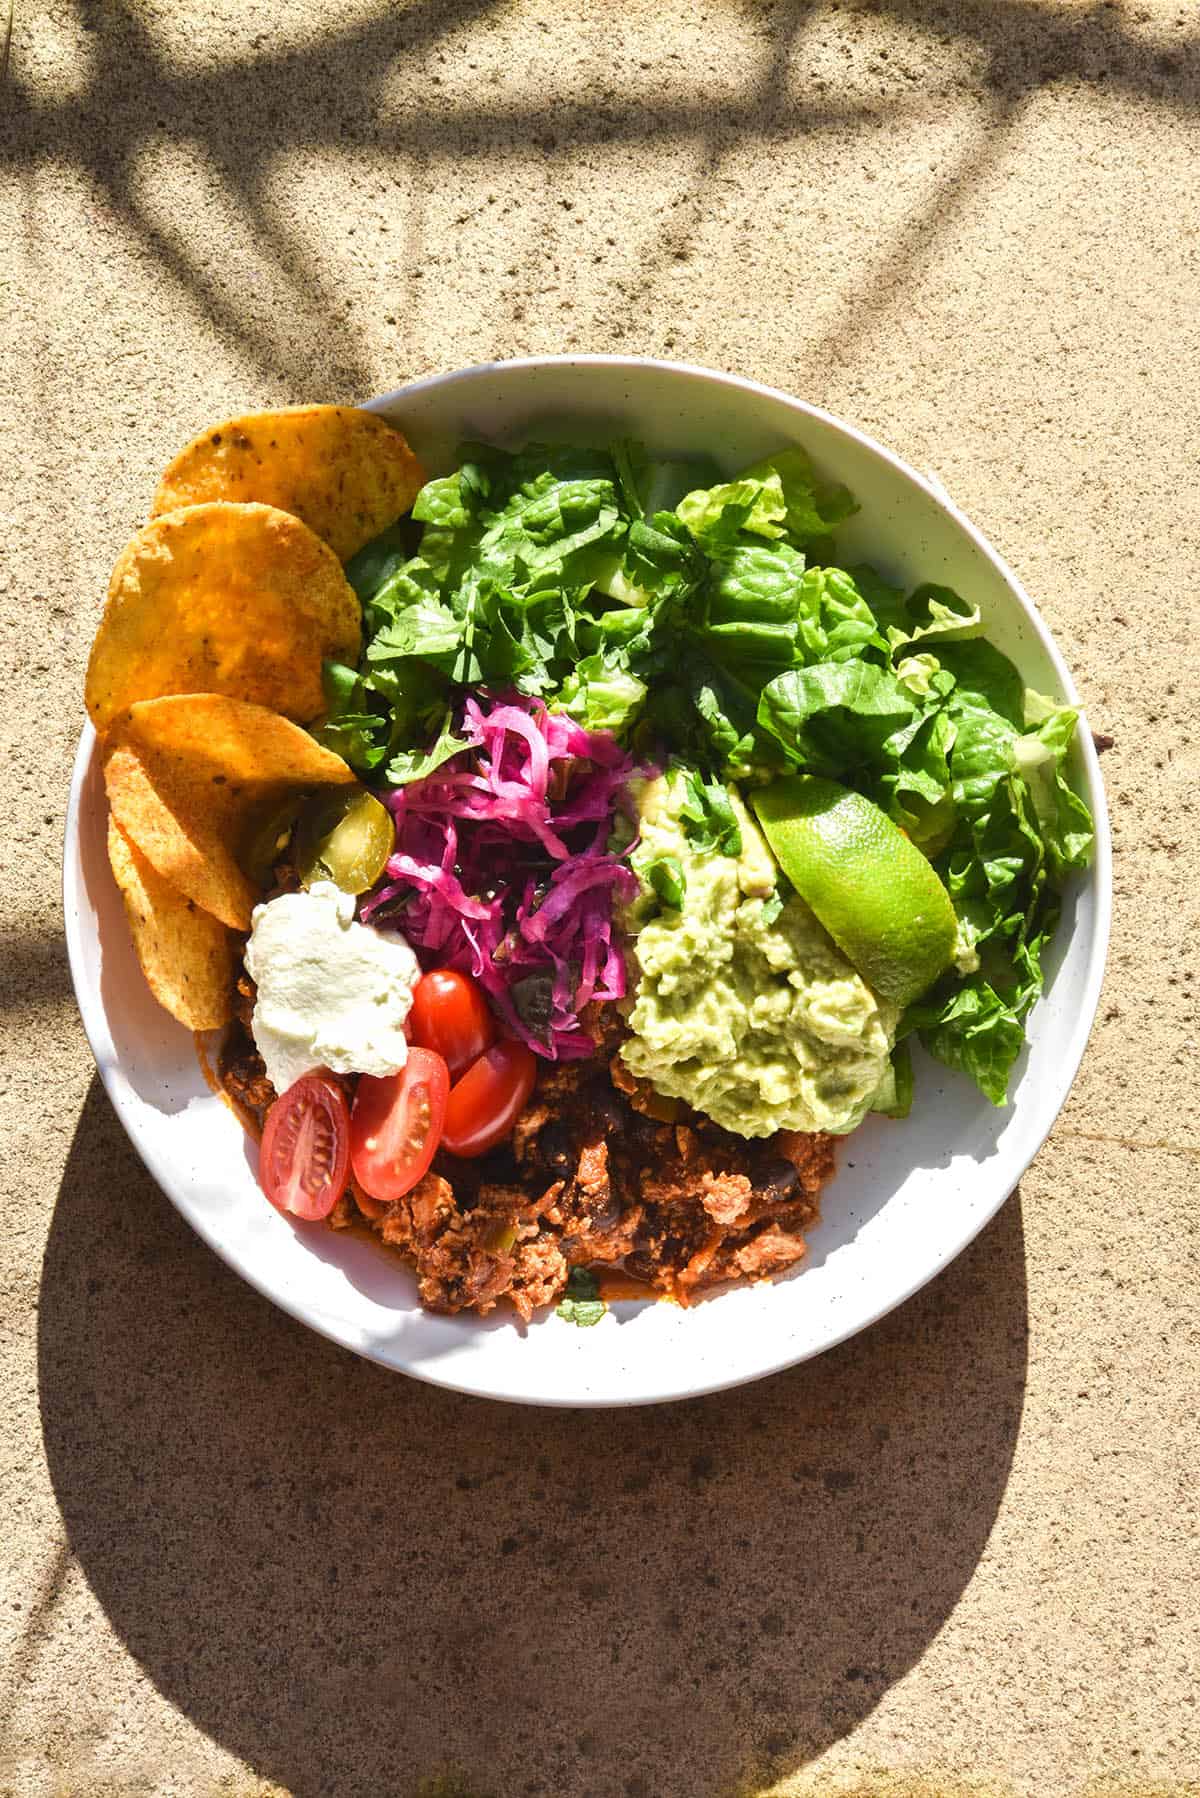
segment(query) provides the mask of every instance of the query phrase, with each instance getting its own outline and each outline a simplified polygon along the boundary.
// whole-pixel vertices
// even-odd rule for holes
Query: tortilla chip
[[[251,911],[262,895],[240,866],[258,827],[291,794],[355,782],[349,766],[288,720],[261,707],[219,695],[179,695],[136,703],[119,719],[106,740],[104,770],[111,811],[121,829],[165,881],[234,930],[249,930]]]
[[[314,405],[243,415],[207,430],[183,450],[164,471],[154,500],[153,515],[206,500],[257,501],[275,506],[304,520],[344,561],[409,509],[427,476],[402,434],[374,413],[350,407]]]
[[[175,693],[220,693],[268,708],[302,722],[312,720],[325,707],[321,679],[323,658],[355,663],[360,645],[361,608],[332,551],[309,528],[287,512],[257,504],[210,503],[167,513],[142,529],[125,548],[114,567],[106,608],[91,652],[85,687],[86,706],[102,735],[118,715],[135,702]]]
[[[215,1029],[230,1021],[235,973],[233,938],[225,926],[165,882],[110,817],[107,848],[114,876],[122,897],[138,958],[154,997],[174,1018],[191,1030]]]

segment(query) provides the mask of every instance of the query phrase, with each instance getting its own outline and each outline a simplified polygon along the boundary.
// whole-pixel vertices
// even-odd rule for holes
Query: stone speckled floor
[[[1199,1792],[1197,1561],[1197,775],[1200,321],[1200,21],[1190,0],[595,0],[381,4],[17,0],[0,98],[0,637],[6,853],[0,857],[3,1229],[0,1791],[5,1797],[694,1798],[768,1792],[890,1798],[1179,1798]],[[95,1078],[65,972],[58,888],[62,814],[85,656],[110,566],[170,453],[205,422],[254,404],[367,396],[415,375],[492,357],[578,348],[671,355],[759,376],[851,418],[942,479],[1036,593],[1101,730],[1117,843],[1115,936],[1101,1016],[1071,1100],[1020,1191],[969,1253],[899,1313],[823,1360],[740,1393],[633,1415],[523,1413],[437,1393],[358,1362],[271,1310],[201,1247],[141,1170]]]

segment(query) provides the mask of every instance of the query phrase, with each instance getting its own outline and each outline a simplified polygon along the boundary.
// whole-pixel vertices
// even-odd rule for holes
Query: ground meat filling
[[[472,1163],[439,1154],[429,1175],[413,1192],[368,1220],[382,1238],[412,1260],[423,1305],[437,1312],[490,1311],[505,1297],[525,1320],[560,1296],[574,1266],[614,1270],[683,1302],[724,1283],[778,1274],[804,1257],[804,1233],[817,1220],[819,1191],[834,1171],[834,1138],[781,1134],[770,1141],[745,1141],[693,1115],[671,1124],[645,1115],[613,1084],[608,1057],[548,1068],[506,1146]],[[347,1198],[330,1219],[336,1226],[361,1221],[354,1200]]]
[[[264,1063],[256,1048],[251,1031],[251,1021],[255,1000],[255,986],[244,970],[238,978],[233,1001],[234,1017],[223,1045],[219,1061],[219,1073],[222,1086],[247,1124],[257,1136],[261,1136],[266,1114],[277,1095],[267,1076]]]
[[[504,1146],[473,1162],[440,1153],[423,1181],[397,1202],[378,1203],[352,1186],[328,1218],[332,1227],[367,1226],[413,1265],[422,1304],[432,1312],[489,1311],[506,1298],[525,1320],[561,1296],[573,1266],[613,1271],[684,1303],[712,1287],[777,1274],[803,1259],[805,1234],[819,1217],[819,1192],[834,1172],[834,1137],[781,1132],[769,1140],[742,1140],[632,1079],[614,1056],[621,1026],[614,1012],[594,1031],[599,1047],[594,1060],[545,1067],[533,1098]],[[244,972],[238,981],[234,1020],[219,1066],[223,1086],[245,1118],[259,1133],[275,1094],[249,1032],[255,989]]]

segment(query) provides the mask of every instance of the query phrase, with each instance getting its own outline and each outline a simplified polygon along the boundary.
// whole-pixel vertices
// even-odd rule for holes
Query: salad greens
[[[795,769],[830,776],[868,795],[928,854],[951,896],[959,922],[958,964],[903,1017],[900,1038],[916,1033],[936,1057],[971,1076],[994,1104],[1002,1104],[1029,1010],[1043,987],[1042,956],[1058,919],[1061,885],[1091,854],[1091,817],[1065,777],[1076,712],[1026,690],[1014,665],[985,639],[980,609],[946,587],[925,584],[906,594],[869,566],[841,566],[832,533],[857,507],[846,490],[823,488],[803,450],[789,447],[724,481],[712,465],[651,461],[637,443],[620,442],[604,448],[531,445],[515,453],[476,443],[464,446],[458,471],[424,486],[411,517],[361,550],[346,569],[364,607],[365,649],[358,668],[327,665],[324,740],[367,778],[396,787],[427,776],[462,751],[462,697],[471,689],[539,697],[589,731],[613,731],[636,755],[666,755],[689,769],[688,832],[734,854],[741,842],[726,783],[756,784]],[[662,903],[673,903],[681,873],[665,861],[651,876]]]

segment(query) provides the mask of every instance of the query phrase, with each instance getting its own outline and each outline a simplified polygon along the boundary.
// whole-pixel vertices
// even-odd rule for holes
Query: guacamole
[[[897,1012],[872,993],[831,941],[806,904],[781,882],[767,845],[732,787],[729,791],[743,836],[741,857],[693,846],[680,823],[683,777],[670,773],[636,789],[641,833],[631,861],[643,884],[642,897],[630,908],[632,1005],[627,1015],[632,1034],[620,1052],[631,1073],[646,1079],[664,1096],[680,1099],[732,1132],[748,1137],[768,1136],[778,1129],[843,1133],[856,1127],[888,1079]],[[683,873],[682,890],[667,904],[652,887],[646,870],[666,860]]]

